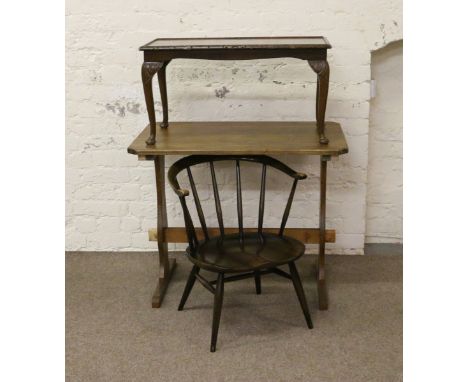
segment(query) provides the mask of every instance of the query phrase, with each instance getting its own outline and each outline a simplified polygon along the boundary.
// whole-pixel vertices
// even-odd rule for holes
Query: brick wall
[[[403,243],[403,223],[403,144],[402,140],[403,130],[403,48],[402,40],[388,45],[372,54],[372,77],[376,82],[376,95],[371,101],[370,106],[369,153],[366,240],[370,243]]]
[[[347,137],[351,153],[331,162],[329,174],[327,225],[337,230],[337,243],[328,247],[332,253],[361,254],[365,240],[369,118],[369,95],[371,52],[402,37],[402,3],[396,0],[334,1],[311,2],[307,1],[177,1],[67,0],[66,69],[66,250],[140,250],[155,249],[155,244],[147,241],[147,229],[156,225],[156,203],[153,168],[151,162],[138,162],[135,157],[126,153],[126,147],[147,122],[140,76],[142,56],[137,47],[157,37],[325,35],[333,46],[330,55],[331,74],[327,119],[341,122]],[[314,117],[315,75],[305,62],[291,59],[240,62],[174,61],[167,67],[170,120],[310,120]],[[290,226],[318,226],[318,158],[285,156],[280,158],[299,171],[309,173],[309,178],[298,188],[298,198],[291,212]],[[169,223],[182,224],[179,206],[172,191],[167,189]],[[222,170],[227,174],[221,177],[224,189],[228,190],[235,186],[228,169]],[[267,204],[275,205],[288,193],[274,192],[268,195]],[[275,224],[282,214],[279,209],[270,213],[266,223]],[[244,195],[245,203],[254,203],[255,193]],[[161,104],[156,100],[157,118],[161,119]],[[169,156],[168,165],[178,158]]]

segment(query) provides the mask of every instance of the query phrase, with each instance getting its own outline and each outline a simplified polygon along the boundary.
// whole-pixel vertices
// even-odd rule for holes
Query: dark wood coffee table
[[[150,125],[150,134],[146,141],[148,145],[154,145],[156,140],[156,123],[152,85],[152,78],[157,72],[161,96],[163,115],[161,127],[165,128],[169,125],[166,77],[166,68],[170,61],[177,58],[190,59],[225,60],[244,60],[289,57],[307,60],[312,69],[317,73],[316,109],[317,131],[321,144],[327,144],[329,140],[325,135],[325,115],[329,82],[329,66],[327,60],[327,51],[331,46],[325,37],[317,36],[309,37],[272,37],[238,38],[202,38],[156,39],[142,46],[140,50],[144,52],[144,62],[142,66],[142,77]]]

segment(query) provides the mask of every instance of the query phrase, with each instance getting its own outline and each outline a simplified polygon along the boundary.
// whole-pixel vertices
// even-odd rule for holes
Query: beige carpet
[[[154,310],[150,304],[156,270],[156,260],[148,253],[68,253],[66,259],[66,375],[69,382],[104,381],[293,381],[391,382],[402,381],[402,256],[328,256],[330,307],[328,311],[318,311],[316,288],[312,278],[313,256],[305,256],[298,262],[315,328],[308,330],[292,285],[288,280],[272,275],[263,276],[263,295],[256,295],[253,278],[226,284],[223,310],[216,353],[209,353],[212,309],[212,295],[197,282],[183,312],[178,312],[177,307],[190,267],[188,260],[178,255],[178,266],[162,307]]]

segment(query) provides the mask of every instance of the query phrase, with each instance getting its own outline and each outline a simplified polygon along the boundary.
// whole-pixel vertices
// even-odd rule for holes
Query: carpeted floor
[[[226,284],[223,309],[216,353],[209,352],[213,296],[197,282],[183,312],[178,312],[177,307],[190,267],[188,260],[178,255],[178,266],[161,309],[151,309],[151,301],[157,262],[149,253],[67,253],[66,258],[66,373],[68,382],[107,381],[117,382],[124,381],[291,381],[390,382],[402,380],[402,256],[394,255],[358,256],[328,256],[327,265],[329,285],[330,307],[328,311],[318,311],[316,289],[312,276],[313,256],[304,256],[298,263],[315,328],[308,330],[292,285],[288,280],[274,275],[264,276],[262,280],[263,295],[256,295],[253,278]]]

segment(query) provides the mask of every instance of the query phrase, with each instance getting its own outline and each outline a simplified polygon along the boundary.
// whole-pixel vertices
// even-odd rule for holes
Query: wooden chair
[[[265,156],[200,156],[194,155],[180,159],[171,166],[168,172],[168,182],[179,197],[182,206],[189,246],[187,250],[188,259],[194,264],[187,281],[178,309],[182,310],[196,280],[214,295],[214,303],[211,344],[211,352],[215,352],[222,306],[225,282],[254,277],[257,295],[261,293],[261,275],[274,273],[292,280],[298,298],[308,326],[311,330],[313,326],[300,278],[294,262],[304,254],[305,248],[304,244],[295,239],[283,235],[293,200],[298,180],[305,179],[307,175],[296,172],[278,160]],[[267,233],[263,231],[267,167],[272,167],[293,178],[292,186],[277,234]],[[238,233],[226,233],[215,171],[214,162],[227,160],[235,161],[236,173]],[[258,227],[255,231],[244,229],[243,218],[240,161],[254,162],[262,165],[260,188]],[[209,162],[211,173],[214,200],[220,235],[214,236],[209,232],[192,173],[191,166]],[[177,179],[179,174],[185,169],[187,173],[204,239],[198,238],[187,203],[188,190],[181,188]],[[209,281],[199,273],[200,269],[217,273],[217,280]],[[290,274],[277,267],[286,263],[289,267]]]

